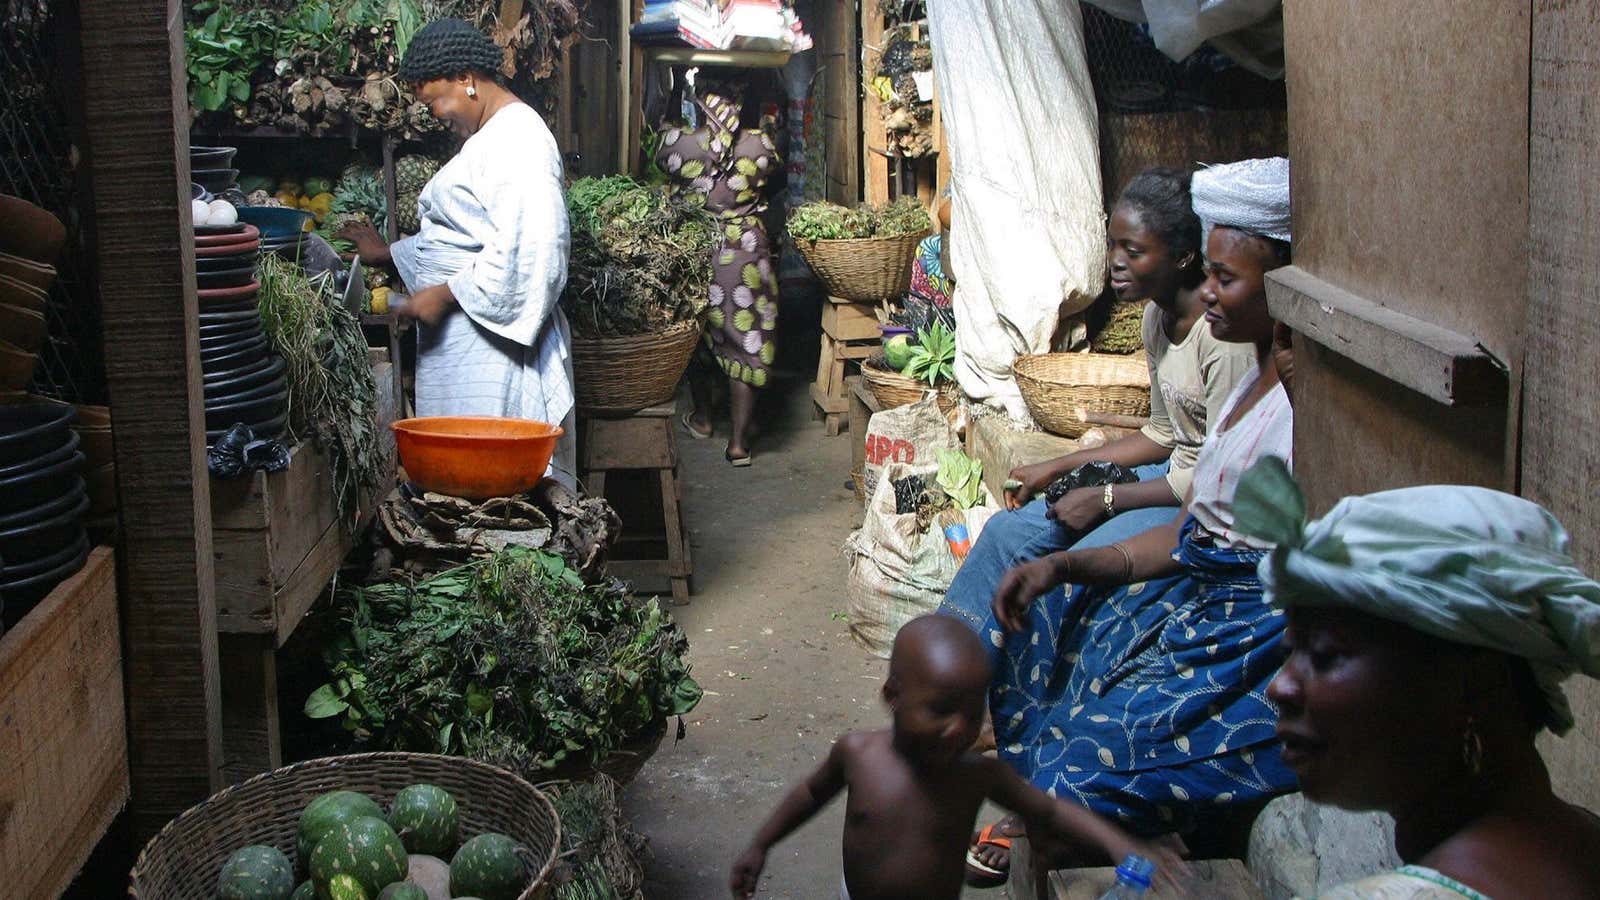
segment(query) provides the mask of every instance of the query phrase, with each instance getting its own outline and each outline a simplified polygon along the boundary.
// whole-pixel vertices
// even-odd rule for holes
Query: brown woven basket
[[[1127,356],[1089,353],[1051,353],[1021,356],[1014,362],[1013,371],[1024,401],[1036,421],[1048,431],[1070,438],[1080,437],[1090,427],[1078,417],[1079,410],[1146,418],[1150,412],[1150,386],[1147,364],[1142,355]]]
[[[386,807],[400,789],[416,783],[434,784],[450,792],[458,802],[463,838],[489,832],[504,833],[529,850],[539,871],[518,900],[542,900],[548,896],[561,842],[558,816],[547,798],[524,779],[506,770],[465,758],[425,754],[386,752],[323,758],[299,763],[259,775],[215,794],[168,823],[143,849],[131,873],[130,895],[137,900],[211,900],[221,868],[233,851],[248,845],[265,844],[295,856],[299,815],[313,798],[335,789],[360,791]]]
[[[623,744],[605,757],[596,765],[574,762],[570,759],[556,766],[542,778],[554,781],[590,781],[598,774],[606,775],[620,786],[625,786],[633,780],[660,747],[668,728],[667,719],[662,719],[625,740]]]
[[[926,382],[902,374],[886,367],[877,359],[870,358],[863,361],[860,367],[862,374],[874,396],[883,409],[890,409],[916,402],[922,399],[932,389]],[[957,405],[959,394],[954,384],[946,382],[937,387],[937,404],[942,411],[948,414]]]
[[[572,346],[576,404],[580,411],[605,415],[627,415],[671,400],[700,339],[701,327],[698,323],[683,323],[662,334],[603,338],[573,338]]]
[[[864,469],[853,469],[850,473],[853,492],[859,503],[865,506],[869,498],[866,493],[865,486],[865,474]]]
[[[917,246],[930,232],[926,231],[902,236],[843,240],[795,240],[795,246],[810,265],[829,294],[856,302],[868,302],[902,297],[909,289],[913,262]]]

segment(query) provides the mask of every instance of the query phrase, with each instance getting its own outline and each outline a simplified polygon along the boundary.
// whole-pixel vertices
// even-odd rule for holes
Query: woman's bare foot
[[[709,416],[698,408],[681,416],[681,423],[692,438],[699,440],[708,439],[714,435],[714,428]]]

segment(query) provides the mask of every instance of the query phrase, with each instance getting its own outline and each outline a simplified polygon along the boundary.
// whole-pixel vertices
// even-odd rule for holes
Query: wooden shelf
[[[742,68],[780,68],[787,64],[792,54],[786,51],[707,50],[697,48],[660,45],[637,45],[650,62],[672,65],[733,67]]]
[[[1507,368],[1472,337],[1407,315],[1327,282],[1296,266],[1285,266],[1267,274],[1268,305],[1273,318],[1291,327],[1295,332],[1395,382],[1447,406],[1492,406],[1506,403],[1509,387]]]
[[[7,873],[6,894],[17,897],[56,897],[64,892],[129,796],[129,774],[122,655],[114,555],[110,548],[96,547],[82,570],[59,585],[0,640],[0,757],[0,872]]]

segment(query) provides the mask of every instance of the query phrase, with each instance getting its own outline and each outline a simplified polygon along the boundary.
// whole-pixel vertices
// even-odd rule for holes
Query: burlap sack
[[[875,493],[884,466],[891,464],[929,467],[936,465],[935,449],[960,449],[959,437],[937,405],[932,394],[922,400],[877,413],[870,418],[864,438],[865,443],[864,490],[870,501]]]
[[[897,514],[892,481],[917,473],[932,478],[938,467],[934,465],[911,466],[891,462],[880,470],[881,477],[870,500],[862,527],[854,531],[844,546],[849,560],[847,591],[851,634],[859,645],[876,656],[887,657],[897,630],[915,617],[936,611],[960,566],[937,524],[924,533],[918,530],[916,514]],[[984,505],[965,511],[965,522],[971,542],[975,543],[984,525],[999,509],[987,494]]]

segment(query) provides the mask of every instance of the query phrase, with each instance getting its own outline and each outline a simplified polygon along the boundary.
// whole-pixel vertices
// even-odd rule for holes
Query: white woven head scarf
[[[1236,228],[1246,232],[1287,242],[1291,241],[1289,166],[1288,158],[1275,157],[1209,166],[1201,169],[1192,176],[1191,193],[1193,210],[1202,222],[1202,247],[1206,246],[1211,230],[1218,225]]]

